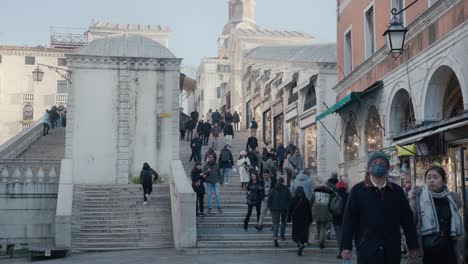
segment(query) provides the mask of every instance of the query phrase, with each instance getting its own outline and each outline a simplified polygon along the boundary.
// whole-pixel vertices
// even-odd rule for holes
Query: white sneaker
[[[147,204],[146,200],[145,203],[144,201],[142,205],[147,205]]]
[[[150,194],[146,194],[145,196],[149,201],[151,198]]]

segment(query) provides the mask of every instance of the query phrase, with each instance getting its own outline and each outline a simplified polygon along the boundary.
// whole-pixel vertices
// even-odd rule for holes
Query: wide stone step
[[[150,202],[149,204],[143,207],[125,208],[114,208],[116,209],[106,207],[104,208],[96,207],[84,208],[73,208],[72,215],[75,215],[83,213],[92,214],[106,214],[113,215],[128,214],[155,213],[171,213],[171,208],[167,207],[163,208],[154,207],[150,206]]]
[[[226,222],[222,221],[224,222],[197,222],[197,228],[217,228],[234,227],[239,228],[239,232],[244,231],[242,228],[243,228],[243,221],[235,222]],[[249,225],[250,226],[248,227],[253,229],[256,224],[256,220],[252,219]],[[265,227],[263,228],[267,228],[272,226],[272,222],[265,222],[263,226]]]
[[[157,228],[161,226],[162,225],[167,225],[171,224],[171,220],[166,220],[168,221],[149,222],[149,221],[143,222],[145,221],[140,221],[116,222],[112,223],[104,222],[95,222],[93,223],[89,222],[85,222],[79,221],[79,223],[72,223],[72,227],[74,227],[82,229],[93,228],[114,229],[127,228],[131,226],[132,227],[149,228]]]
[[[172,232],[172,228],[168,227],[155,226],[148,228],[150,227],[142,227],[136,226],[128,227],[130,226],[120,227],[114,227],[110,228],[104,227],[81,227],[73,226],[72,228],[72,232],[75,231],[75,233],[102,233],[100,234],[109,233],[134,232],[161,232],[163,233],[168,232]]]
[[[155,237],[157,236],[148,236],[138,235],[126,237],[107,237],[89,238],[83,237],[75,238],[74,241],[75,244],[96,243],[106,243],[110,244],[115,243],[142,243],[140,242],[148,243],[153,242],[158,242],[162,241],[163,238],[169,240],[172,238],[171,234],[168,234],[170,235]]]
[[[168,242],[114,242],[110,243],[106,242],[88,242],[84,243],[72,243],[72,249],[77,250],[75,249],[94,250],[116,250],[126,248],[131,249],[154,248],[173,247],[172,243]]]
[[[274,247],[273,239],[270,237],[269,239],[257,240],[248,239],[244,240],[228,240],[198,241],[197,247],[201,248],[206,247],[216,247],[221,248],[225,247],[230,248],[244,248],[267,247]],[[279,240],[280,246],[295,248],[297,244],[290,240],[283,241]],[[329,241],[325,241],[325,248],[338,248],[336,241],[327,240]],[[319,244],[318,240],[313,242],[309,244],[310,249],[314,247],[318,248]]]
[[[123,230],[125,231],[116,231],[111,233],[105,232],[72,232],[72,237],[73,237],[77,239],[83,238],[90,239],[110,238],[108,239],[117,238],[121,238],[144,237],[151,237],[158,238],[166,236],[171,238],[172,240],[172,233],[169,233],[165,231],[154,231],[148,232],[147,230],[145,231],[141,231],[133,232],[127,231]]]
[[[247,254],[274,254],[297,253],[297,247],[282,247],[280,242],[280,247],[278,248],[273,247],[273,244],[270,248],[266,247],[236,248],[220,248],[214,247],[206,248],[202,248],[184,249],[183,253],[190,254],[211,255],[234,254],[246,255]],[[320,254],[324,254],[325,256],[329,256],[331,254],[335,254],[338,252],[338,248],[329,248],[321,249],[314,247],[306,247],[303,252],[303,254],[312,254],[316,256]],[[295,255],[291,255],[292,257]]]

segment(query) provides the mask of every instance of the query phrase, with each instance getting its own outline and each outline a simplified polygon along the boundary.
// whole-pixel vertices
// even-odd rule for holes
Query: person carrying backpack
[[[150,199],[150,196],[152,192],[152,188],[153,182],[155,182],[158,178],[158,174],[155,170],[150,167],[148,163],[144,162],[142,170],[140,174],[140,181],[142,185],[143,189],[144,199],[143,205],[146,205],[148,200]]]
[[[221,169],[224,180],[224,183],[229,184],[229,177],[231,173],[232,168],[234,164],[234,161],[232,153],[229,149],[229,145],[225,145],[223,149],[221,151],[219,158],[219,162],[218,162]]]
[[[325,248],[325,242],[327,230],[327,227],[331,219],[331,215],[329,207],[330,207],[330,202],[332,195],[333,197],[334,192],[331,188],[325,185],[323,185],[315,189],[314,195],[312,197],[312,211],[313,219],[316,220],[318,234],[319,236],[319,241],[320,249]]]

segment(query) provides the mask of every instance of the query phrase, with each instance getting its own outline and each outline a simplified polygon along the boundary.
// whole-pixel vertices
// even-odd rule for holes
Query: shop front
[[[445,171],[447,175],[447,185],[450,191],[463,193],[468,166],[466,165],[468,161],[468,139],[466,136],[468,133],[468,116],[465,115],[436,123],[431,125],[431,130],[424,127],[417,129],[419,133],[403,139],[399,138],[388,151],[392,153],[392,169],[390,174],[403,185],[420,186],[425,183],[425,173],[433,165],[441,166]]]
[[[271,109],[267,110],[268,111],[263,112],[263,118],[262,122],[263,126],[262,128],[263,132],[263,141],[264,141],[266,146],[269,146],[272,142],[272,126],[271,113]]]
[[[283,105],[282,103],[278,103],[273,105],[272,109],[273,121],[273,146],[276,150],[280,144],[284,144],[284,122]]]
[[[285,115],[287,131],[288,131],[288,141],[286,145],[287,145],[291,142],[298,147],[299,143],[299,128],[298,117],[297,108],[294,108],[289,111],[287,111]]]

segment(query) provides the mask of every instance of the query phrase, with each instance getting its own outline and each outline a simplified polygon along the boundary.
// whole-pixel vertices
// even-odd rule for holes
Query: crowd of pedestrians
[[[49,110],[48,108],[45,112],[42,118],[43,130],[43,136],[49,135],[49,131],[51,127],[53,129],[61,127],[66,127],[66,114],[67,112],[65,108],[61,106],[59,107],[54,106]]]
[[[203,216],[205,188],[208,195],[208,213],[213,209],[211,196],[215,196],[217,211],[222,214],[219,187],[229,183],[234,171],[238,170],[240,179],[240,189],[245,193],[247,209],[242,228],[248,231],[254,209],[256,214],[254,225],[258,232],[264,232],[265,217],[270,213],[272,220],[272,246],[279,247],[281,242],[286,240],[287,224],[291,223],[291,238],[297,246],[297,255],[301,256],[305,247],[315,239],[320,249],[325,248],[333,228],[338,247],[337,258],[347,261],[353,257],[352,250],[355,245],[357,263],[400,263],[402,254],[402,240],[407,251],[408,263],[462,263],[464,228],[460,210],[462,203],[459,195],[448,191],[446,171],[436,165],[425,172],[425,184],[411,189],[403,188],[387,179],[390,166],[389,159],[384,153],[376,152],[369,155],[365,177],[348,191],[347,184],[334,172],[322,183],[313,170],[304,167],[303,158],[299,149],[291,141],[286,147],[281,143],[276,150],[264,148],[260,150],[256,134],[257,124],[252,120],[251,135],[247,140],[245,150],[241,151],[236,159],[230,149],[238,115],[225,114],[224,121],[217,111],[209,111],[206,116],[212,117],[205,122],[199,120],[193,121],[203,126],[195,135],[191,143],[193,159],[195,163],[191,176],[194,190],[197,195],[197,216]],[[217,144],[213,144],[205,156],[204,165],[201,160],[201,145],[207,145],[208,141],[200,139],[198,135],[203,134],[205,139],[211,133],[215,139],[219,131],[212,131],[213,127],[222,129],[227,140],[216,158]],[[214,124],[207,136],[204,128],[206,123],[210,124],[210,119]]]

